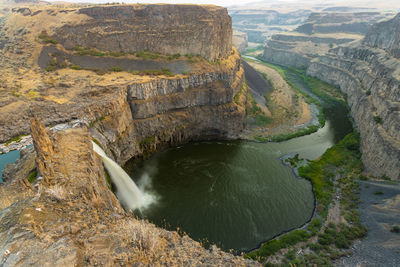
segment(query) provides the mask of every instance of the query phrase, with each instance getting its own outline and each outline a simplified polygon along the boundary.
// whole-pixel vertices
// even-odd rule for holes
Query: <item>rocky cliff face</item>
[[[245,32],[235,31],[234,29],[233,33],[233,37],[232,39],[233,45],[240,51],[238,52],[243,52],[245,51],[247,46],[248,46],[248,37],[246,33]]]
[[[135,52],[150,51],[165,54],[199,54],[209,60],[214,60],[218,58],[224,58],[231,52],[232,44],[232,29],[231,20],[225,8],[213,6],[179,5],[124,5],[122,6],[101,6],[80,9],[74,12],[85,15],[86,19],[69,23],[57,29],[54,37],[68,49],[78,46],[96,48],[102,51],[121,52]]]
[[[282,33],[273,35],[265,44],[264,53],[265,60],[273,63],[300,68],[304,68],[308,67],[312,59],[325,54],[332,48],[346,43],[361,40],[372,24],[378,21],[394,15],[387,13],[371,12],[349,13],[343,13],[323,12],[321,13],[312,13],[304,24],[300,26],[293,32]]]
[[[28,119],[35,113],[47,126],[77,119],[86,122],[91,132],[105,147],[109,147],[109,154],[121,164],[133,157],[140,156],[146,151],[154,151],[170,145],[176,145],[192,140],[215,138],[225,139],[238,137],[245,126],[245,115],[244,102],[246,93],[243,84],[243,69],[240,63],[240,56],[236,49],[232,49],[230,19],[223,8],[208,6],[131,5],[127,6],[104,6],[85,9],[68,8],[60,10],[55,8],[32,10],[32,15],[25,15],[15,12],[5,21],[4,34],[13,37],[0,52],[1,72],[9,77],[0,84],[8,94],[0,95],[0,112],[8,115],[0,117],[0,142],[5,142],[14,136],[29,133]],[[213,58],[220,57],[218,61],[211,62],[200,56],[182,56],[177,60],[160,55],[152,61],[126,54],[115,57],[111,55],[98,57],[91,55],[82,56],[63,47],[65,35],[71,40],[91,41],[101,37],[111,47],[128,36],[129,31],[142,33],[144,39],[132,40],[127,43],[143,42],[158,45],[162,42],[173,42],[175,48],[192,49],[191,53]],[[47,59],[47,64],[63,59],[66,66],[77,63],[69,62],[67,56],[91,63],[100,61],[114,67],[120,67],[118,61],[133,65],[150,63],[156,65],[173,64],[186,70],[177,73],[163,72],[157,74],[142,74],[138,71],[109,72],[107,68],[100,74],[87,70],[78,70],[57,65],[57,71],[45,71],[45,67],[39,68],[43,54]],[[171,37],[166,36],[160,41],[153,36],[155,31],[168,28],[177,36]],[[43,31],[49,35],[45,37],[51,43],[54,37],[59,40],[58,45],[38,43],[38,35],[43,36]],[[139,18],[146,15],[154,16],[154,22],[148,21],[149,28],[142,28],[145,22],[138,22]],[[80,35],[83,29],[98,33],[98,37],[86,38]],[[19,57],[14,48],[17,43],[24,47],[23,57]],[[127,27],[117,33],[113,27],[119,23]],[[174,27],[182,30],[179,34],[168,27]],[[47,24],[35,23],[48,20]],[[193,47],[189,41],[198,43]]]
[[[88,266],[143,265],[194,266],[205,265],[258,266],[259,264],[221,251],[214,246],[209,251],[185,235],[181,237],[178,233],[160,229],[145,221],[140,221],[125,213],[112,193],[107,186],[101,159],[92,150],[91,138],[87,128],[71,129],[54,133],[47,131],[38,120],[33,120],[31,127],[35,146],[37,167],[40,176],[33,186],[26,180],[26,176],[16,174],[8,179],[6,184],[0,184],[1,199],[0,204],[0,266]],[[31,150],[19,161],[19,166],[25,165],[27,158],[35,158],[35,152]]]
[[[341,90],[347,94],[352,116],[357,124],[361,137],[361,148],[363,153],[362,157],[366,170],[376,176],[381,176],[385,175],[393,179],[400,179],[400,74],[400,64],[398,60],[399,42],[395,40],[399,36],[393,33],[398,32],[400,25],[399,14],[394,19],[374,25],[361,43],[335,49],[328,54],[313,61],[308,69],[307,73],[335,85],[340,86]]]
[[[237,138],[245,127],[245,111],[244,106],[246,90],[244,83],[244,72],[240,62],[240,57],[237,52],[224,63],[225,67],[219,71],[190,76],[186,78],[162,79],[144,83],[129,83],[126,87],[121,89],[120,93],[103,115],[103,119],[96,121],[90,129],[93,136],[108,149],[111,155],[121,164],[132,158],[140,156],[151,151],[155,151],[164,147],[181,144],[191,140],[212,139],[224,139]]]

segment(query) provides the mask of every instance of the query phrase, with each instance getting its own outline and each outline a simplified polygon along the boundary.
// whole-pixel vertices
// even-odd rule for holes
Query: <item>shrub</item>
[[[71,65],[71,69],[78,70],[82,70],[82,67],[79,65]]]
[[[373,117],[375,122],[379,124],[382,124],[383,121],[381,117],[377,115]]]
[[[393,225],[390,231],[396,233],[400,233],[400,227],[398,225],[394,225],[394,227]]]
[[[336,236],[335,243],[336,247],[340,248],[344,248],[346,249],[350,247],[351,243],[351,242],[346,236],[343,232],[341,232]]]
[[[37,174],[37,170],[35,170],[31,172],[27,178],[27,180],[31,183],[32,183],[36,180]]]
[[[109,70],[109,71],[114,72],[121,72],[124,70],[120,67],[111,67]]]
[[[322,220],[319,218],[314,218],[309,224],[307,228],[308,228],[308,230],[312,232],[314,234],[316,234],[321,227],[322,225]]]
[[[383,195],[384,194],[383,191],[379,190],[378,190],[373,193],[376,195]]]

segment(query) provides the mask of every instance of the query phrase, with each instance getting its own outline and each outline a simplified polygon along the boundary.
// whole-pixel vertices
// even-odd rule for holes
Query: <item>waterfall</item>
[[[130,177],[117,163],[107,156],[100,146],[93,142],[92,141],[94,151],[101,157],[104,165],[109,174],[112,181],[115,186],[117,196],[120,201],[125,209],[132,210],[137,209],[141,207],[146,206],[152,202],[150,195],[147,195],[141,191]]]

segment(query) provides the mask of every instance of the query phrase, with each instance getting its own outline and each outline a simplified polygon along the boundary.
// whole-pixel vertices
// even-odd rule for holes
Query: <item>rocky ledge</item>
[[[400,179],[400,73],[399,52],[398,32],[400,28],[400,15],[397,15],[394,19],[374,25],[368,33],[362,42],[350,46],[340,47],[331,51],[331,53],[313,61],[308,69],[307,73],[329,83],[339,86],[343,92],[347,94],[347,100],[351,110],[351,114],[355,121],[361,136],[362,158],[367,172],[379,177],[386,176],[393,179]]]
[[[47,131],[36,118],[31,125],[35,149],[25,151],[16,168],[20,170],[7,177],[6,183],[0,185],[1,198],[0,205],[0,266],[25,266],[29,265],[42,266],[123,266],[135,264],[142,266],[156,265],[181,266],[220,266],[224,265],[237,266],[256,266],[260,264],[221,251],[214,246],[207,250],[187,236],[161,229],[145,221],[136,219],[124,212],[115,196],[108,188],[101,160],[93,151],[90,134],[87,128],[69,129],[55,133]],[[26,180],[32,169],[37,171],[37,179],[33,185]]]
[[[231,20],[225,8],[213,6],[183,5],[138,5],[131,5],[102,6],[85,8],[71,11],[84,16],[83,20],[70,22],[55,30],[54,38],[58,40],[66,49],[71,49],[76,46],[96,48],[102,51],[121,52],[135,52],[150,51],[165,54],[199,54],[209,60],[226,57],[231,51],[232,43],[232,25]]]

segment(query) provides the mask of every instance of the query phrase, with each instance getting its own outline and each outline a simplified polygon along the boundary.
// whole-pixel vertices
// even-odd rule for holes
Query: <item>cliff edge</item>
[[[221,251],[214,246],[207,250],[187,236],[161,229],[145,221],[138,220],[126,214],[113,194],[107,187],[105,174],[100,157],[95,154],[92,148],[91,138],[87,128],[71,129],[54,133],[45,129],[38,119],[33,119],[31,125],[35,151],[31,150],[19,161],[19,167],[24,166],[28,158],[36,158],[38,177],[34,184],[30,184],[25,175],[15,175],[9,178],[5,184],[0,184],[1,199],[0,204],[0,266],[25,266],[29,265],[42,266],[108,266],[137,264],[141,265],[208,266],[222,265],[241,266],[259,266],[259,264]]]
[[[308,69],[307,74],[314,76],[329,83],[339,86],[343,92],[347,94],[347,100],[351,110],[351,114],[355,121],[361,136],[362,159],[367,172],[379,177],[387,177],[400,180],[400,76],[399,49],[398,34],[400,27],[400,14],[388,21],[375,24],[370,30],[362,41],[356,44],[339,47],[330,51],[327,55],[320,57],[313,61]]]

